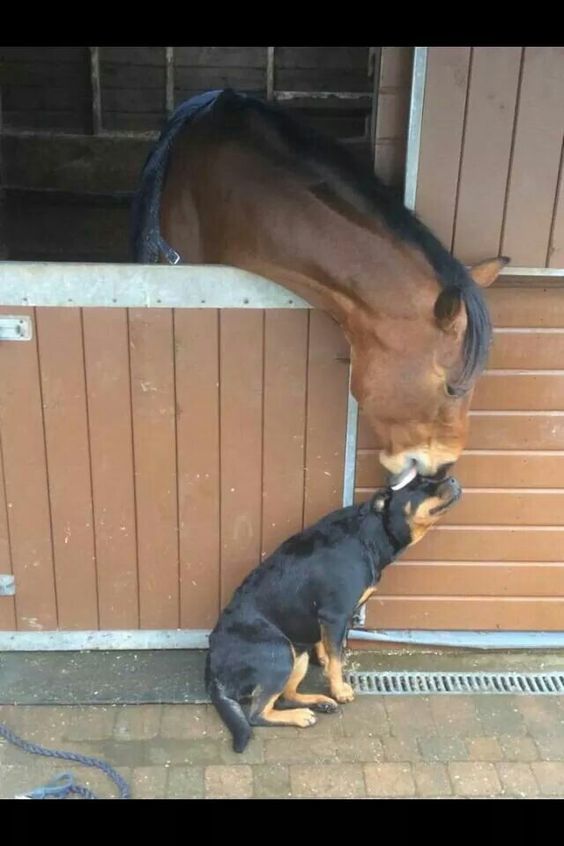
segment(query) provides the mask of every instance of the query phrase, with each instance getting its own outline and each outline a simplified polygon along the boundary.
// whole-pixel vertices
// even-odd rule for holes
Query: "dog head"
[[[382,515],[384,526],[391,538],[404,548],[417,543],[439,519],[447,511],[460,499],[462,492],[460,485],[453,477],[442,479],[424,477],[417,475],[412,481],[399,489],[387,488],[376,493],[372,501],[372,510]]]

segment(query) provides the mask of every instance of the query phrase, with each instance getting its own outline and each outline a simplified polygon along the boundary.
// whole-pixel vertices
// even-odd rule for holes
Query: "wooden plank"
[[[442,520],[440,525],[506,525],[529,526],[557,526],[564,523],[564,490],[552,490],[545,492],[509,491],[505,487],[503,491],[490,492],[466,490],[462,499]]]
[[[380,87],[382,89],[397,88],[410,89],[411,85],[413,58],[413,47],[397,47],[383,46],[381,50]]]
[[[6,110],[3,116],[5,128],[19,130],[55,130],[78,133],[85,132],[86,121],[84,116],[74,111],[58,111],[38,110],[34,111]]]
[[[564,359],[564,332],[558,330],[548,333],[525,328],[521,331],[508,332],[498,329],[494,334],[493,344],[489,359],[489,368],[512,369],[522,369],[557,370],[563,367]],[[545,294],[541,293],[541,300]]]
[[[486,256],[498,255],[500,242],[510,158],[522,48],[516,47],[474,47],[473,54],[471,82],[469,88],[454,236],[454,252],[459,259],[469,264],[480,261]]]
[[[302,528],[304,485],[304,461],[308,316],[306,312],[267,311],[265,315],[264,392],[264,412],[263,435],[264,444],[262,492],[263,504],[261,556],[269,555],[282,541]]]
[[[479,525],[472,528],[466,527],[457,528],[440,524],[432,529],[421,541],[407,551],[403,557],[404,560],[467,561],[477,562],[488,561],[536,561],[561,562],[564,539],[564,527],[500,527]]]
[[[552,268],[564,267],[564,139],[563,141],[558,184],[551,235],[548,252],[548,266]]]
[[[538,267],[545,266],[554,207],[564,128],[564,110],[562,102],[562,93],[564,89],[564,47],[526,47],[509,188],[502,245],[503,254],[509,255],[515,265]]]
[[[202,90],[226,87],[233,87],[234,89],[246,91],[266,89],[265,72],[265,56],[260,67],[207,67],[203,68],[195,67],[184,67],[177,63],[175,85],[178,91],[185,89],[198,89]]]
[[[339,358],[348,357],[349,347],[341,330],[327,314],[314,309],[310,314],[308,361],[306,429],[306,469],[304,503],[304,525],[309,525],[319,519],[323,514],[342,506],[343,468],[348,388],[348,369]]]
[[[81,311],[74,308],[37,309],[36,315],[47,462],[59,627],[65,629],[96,629],[98,625],[98,612],[88,425],[82,335]]]
[[[90,61],[90,91],[92,100],[91,105],[92,134],[98,135],[102,130],[102,99],[100,75],[100,48],[95,46],[89,47]]]
[[[166,116],[164,111],[132,113],[114,112],[108,110],[104,112],[104,122],[105,130],[109,132],[159,132],[162,130]],[[177,103],[181,101],[176,91],[175,98]]]
[[[511,449],[526,450],[557,450],[564,449],[564,416],[563,412],[545,413],[520,413],[506,414],[499,412],[489,414],[479,411],[470,413],[470,429],[467,449],[507,450]],[[381,446],[361,413],[359,421],[358,448],[363,449],[377,449]]]
[[[57,614],[51,533],[50,510],[48,491],[41,391],[38,367],[37,342],[35,332],[33,340],[23,343],[6,343],[2,345],[2,366],[0,370],[0,419],[7,504],[13,568],[17,586],[17,629],[31,630],[57,629]],[[18,314],[34,316],[33,309],[19,308]],[[0,314],[13,314],[13,309],[1,307]]]
[[[220,563],[220,470],[219,417],[219,312],[214,310],[178,310],[174,314],[175,327],[179,524],[180,562],[180,625],[184,628],[213,628],[219,612]]]
[[[561,630],[564,611],[564,598],[492,598],[486,597],[468,598],[460,597],[434,598],[388,597],[370,600],[367,606],[367,627],[382,629],[427,629],[557,631]]]
[[[428,51],[427,72],[421,134],[416,210],[420,217],[446,245],[450,247],[452,240],[464,121],[471,47],[430,47]]]
[[[374,154],[375,168],[375,172],[384,183],[389,186],[397,189],[398,196],[402,196],[405,165],[405,156],[406,150],[405,143],[395,140],[388,142],[381,141],[376,144]]]
[[[128,66],[159,66],[164,67],[164,55],[162,46],[104,46],[100,48],[101,52],[101,57],[103,64],[109,66],[113,64]]]
[[[472,410],[564,410],[564,370],[549,374],[542,374],[532,370],[525,373],[502,371],[498,373],[485,373],[478,381],[472,402]]]
[[[385,569],[377,591],[378,597],[389,596],[483,596],[504,598],[509,597],[564,596],[564,564],[541,562],[481,562],[474,564],[463,562],[414,562],[400,561]]]
[[[370,92],[371,84],[367,71],[367,61],[368,55],[366,50],[365,62],[363,67],[357,69],[349,67],[331,69],[327,68],[314,68],[308,69],[294,68],[285,68],[277,64],[276,73],[276,89],[283,91],[299,91]]]
[[[67,64],[76,65],[84,62],[87,48],[80,46],[11,46],[0,46],[0,60],[5,63],[9,63],[14,62],[35,64],[39,62],[51,63],[56,65]]]
[[[276,48],[276,59],[277,67],[319,70],[338,68],[358,68],[366,73],[369,46],[281,46]]]
[[[514,287],[506,288],[494,286],[486,291],[486,298],[491,315],[492,321],[495,327],[557,328],[564,328],[564,298],[561,287],[548,281],[544,287]]]
[[[174,97],[175,75],[174,48],[172,45],[165,48],[166,75],[165,94],[166,110],[168,115],[171,115],[174,110],[174,106],[175,102]]]
[[[102,62],[101,71],[101,79],[104,90],[104,102],[114,88],[125,90],[129,89],[132,94],[136,91],[141,91],[148,95],[154,90],[163,92],[166,78],[166,68],[163,55],[161,57],[159,66]]]
[[[179,599],[176,461],[174,359],[172,312],[168,309],[130,309],[129,316],[131,374],[138,551],[140,628],[176,628],[179,624]]]
[[[139,626],[136,528],[129,360],[129,346],[127,312],[122,309],[87,308],[83,310],[85,361],[91,458],[100,629],[133,629]]]
[[[6,186],[24,186],[30,188],[96,192],[111,191],[135,191],[143,165],[153,143],[147,139],[112,139],[103,137],[91,138],[56,135],[52,137],[7,137],[3,138],[4,168],[4,181]]]
[[[378,99],[378,110],[376,130],[376,141],[406,138],[409,113],[409,90],[393,90],[389,92],[380,92]]]
[[[453,472],[465,490],[472,487],[487,488],[496,488],[502,485],[507,488],[561,488],[564,477],[564,454],[551,452],[538,453],[525,451],[516,453],[500,451],[472,452],[465,451],[457,462]],[[377,451],[359,451],[357,455],[357,471],[356,484],[359,489],[359,497],[364,500],[368,494],[367,489],[371,490],[385,483],[385,472],[380,464]]]
[[[441,519],[441,525],[499,525],[558,526],[564,523],[564,491],[556,489],[541,491],[521,490],[510,491],[504,481],[504,485],[503,489],[492,491],[465,489],[461,501]],[[355,502],[365,501],[372,491],[360,490],[355,495]],[[459,477],[456,467],[455,474]]]
[[[491,415],[485,415],[481,412],[471,412],[471,421],[468,445],[469,449],[482,449],[557,450],[564,449],[564,416],[561,412],[549,413],[507,415],[502,412]]]
[[[3,96],[3,107],[8,112],[25,112],[34,110],[47,111],[72,111],[81,114],[89,108],[89,98],[86,86],[74,83],[47,86],[33,85],[7,87]]]
[[[116,87],[104,89],[103,100],[104,112],[143,113],[161,113],[166,116],[165,89],[164,80],[161,88],[138,88]]]
[[[2,452],[1,437],[0,440],[0,563],[2,576],[13,574],[12,560],[8,518],[8,506],[6,498],[6,492],[4,474],[4,465]],[[16,612],[14,596],[0,596],[0,631],[12,631],[16,629]]]
[[[263,334],[264,314],[258,311],[243,311],[235,309],[221,313],[220,330],[220,383],[221,421],[220,438],[221,484],[221,575],[220,598],[223,607],[244,577],[260,561],[263,385]]]
[[[61,63],[43,60],[20,62],[10,60],[3,63],[3,86],[7,90],[21,86],[37,86],[46,88],[53,85],[60,85],[64,87],[77,88],[81,82],[86,83],[88,77],[87,72],[86,48],[83,48],[84,52],[77,60],[71,63],[65,62]]]
[[[177,54],[177,67],[187,66],[196,67],[200,66],[217,68],[228,67],[247,67],[262,68],[264,73],[266,50],[266,46],[185,46],[176,48]]]

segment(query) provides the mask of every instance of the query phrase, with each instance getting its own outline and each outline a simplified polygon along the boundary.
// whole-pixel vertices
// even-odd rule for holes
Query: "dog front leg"
[[[338,620],[320,621],[321,635],[321,641],[327,662],[324,667],[324,674],[328,680],[331,694],[340,704],[354,700],[354,693],[352,687],[343,680],[342,665],[342,654],[345,644],[348,621]]]

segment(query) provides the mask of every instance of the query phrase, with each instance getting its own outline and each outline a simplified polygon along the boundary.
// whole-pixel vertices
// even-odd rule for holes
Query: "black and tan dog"
[[[288,725],[307,727],[315,722],[313,711],[335,711],[338,703],[353,700],[353,690],[342,678],[342,652],[352,615],[372,594],[384,568],[409,546],[418,541],[449,507],[460,498],[461,490],[455,479],[437,480],[417,477],[399,490],[387,489],[379,491],[370,501],[331,513],[313,526],[287,540],[246,578],[222,613],[211,635],[206,671],[206,681],[212,701],[233,736],[235,751],[242,752],[251,738],[251,725]],[[306,673],[310,651],[314,646],[328,682],[332,697],[298,693],[297,689]]]

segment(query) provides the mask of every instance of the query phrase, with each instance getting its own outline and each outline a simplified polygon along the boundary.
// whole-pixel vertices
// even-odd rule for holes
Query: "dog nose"
[[[441,489],[447,491],[448,490],[451,494],[456,495],[460,493],[461,489],[460,485],[457,480],[453,477],[449,477],[442,482]]]

